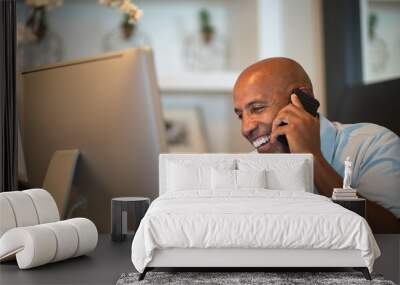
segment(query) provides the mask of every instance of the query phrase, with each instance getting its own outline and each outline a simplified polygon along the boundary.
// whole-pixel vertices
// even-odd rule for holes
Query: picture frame
[[[200,110],[195,107],[184,108],[180,107],[170,107],[163,110],[166,129],[167,140],[170,153],[204,153],[208,152],[208,146],[204,128],[204,124],[202,118]]]

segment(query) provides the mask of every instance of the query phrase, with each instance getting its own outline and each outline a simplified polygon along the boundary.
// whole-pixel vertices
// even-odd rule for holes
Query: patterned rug
[[[148,272],[144,280],[138,281],[139,273],[128,273],[122,274],[116,284],[119,285],[129,285],[138,284],[142,285],[149,284],[155,284],[159,285],[168,284],[176,285],[193,284],[211,284],[215,285],[219,284],[223,285],[242,284],[269,284],[273,285],[280,284],[288,285],[297,284],[329,284],[327,285],[363,284],[396,285],[392,281],[384,280],[382,276],[372,274],[372,281],[366,280],[361,272]]]

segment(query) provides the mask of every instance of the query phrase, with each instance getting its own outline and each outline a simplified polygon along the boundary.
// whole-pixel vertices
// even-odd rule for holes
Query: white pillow
[[[267,173],[265,169],[261,170],[236,170],[237,186],[237,188],[267,188]]]
[[[211,190],[211,168],[233,170],[235,167],[235,160],[219,160],[215,161],[205,160],[189,160],[179,160],[171,161],[167,162],[167,191],[201,190]]]
[[[266,170],[228,170],[214,169],[214,167],[211,171],[211,188],[214,190],[223,189],[238,190],[242,188],[266,188]]]
[[[238,159],[238,170],[261,170],[265,169],[267,172],[267,189],[279,190],[306,191],[308,187],[308,181],[307,176],[308,170],[307,165],[305,161],[295,160],[250,159]]]
[[[236,189],[236,170],[230,170],[218,169],[212,168],[211,173],[211,187],[213,190],[224,189]]]
[[[177,164],[171,163],[169,167],[168,186],[168,190],[176,191],[180,191],[196,189],[210,189],[210,167],[203,167],[185,166]]]
[[[302,191],[306,191],[307,187],[307,181],[303,170],[303,166],[299,166],[287,171],[283,171],[276,169],[268,171],[268,188],[273,189],[279,190]]]

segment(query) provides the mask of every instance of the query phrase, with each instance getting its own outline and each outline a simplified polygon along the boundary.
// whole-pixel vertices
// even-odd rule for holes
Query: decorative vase
[[[46,7],[44,6],[39,6],[37,7],[33,7],[31,10],[27,20],[25,26],[32,31],[32,32],[36,37],[37,41],[38,41],[42,40],[45,36],[48,29],[47,28],[47,16]]]
[[[199,18],[200,32],[186,38],[184,44],[185,56],[184,56],[187,69],[195,71],[221,70],[227,68],[227,47],[226,40],[215,32],[215,29],[211,22],[211,17],[209,12],[206,8],[199,11]]]
[[[150,39],[145,32],[143,32],[139,25],[134,23],[130,23],[126,20],[123,20],[121,24],[113,29],[104,36],[103,43],[103,50],[107,52],[117,50],[128,48],[137,47],[149,47],[151,44]]]
[[[63,57],[63,42],[60,36],[49,29],[47,23],[47,11],[45,6],[40,6],[38,7],[33,7],[29,15],[24,28],[28,32],[23,33],[23,37],[17,48],[17,53],[20,59],[20,63],[22,70],[30,69],[41,65],[50,64],[61,61]]]
[[[218,35],[214,32],[202,32],[195,35],[190,36],[185,39],[184,45],[184,59],[187,70],[196,71],[222,70],[227,68],[227,42],[223,37]]]

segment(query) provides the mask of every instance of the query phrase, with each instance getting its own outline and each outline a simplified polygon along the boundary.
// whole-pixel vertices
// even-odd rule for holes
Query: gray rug
[[[142,285],[149,284],[156,284],[160,285],[167,284],[177,285],[192,284],[211,284],[215,285],[220,284],[224,285],[239,284],[283,284],[287,285],[296,284],[329,284],[327,285],[363,284],[396,285],[392,281],[384,280],[382,276],[378,275],[372,275],[373,281],[366,280],[361,272],[148,272],[144,280],[138,281],[139,273],[132,273],[122,274],[116,285],[129,285],[138,284]]]

